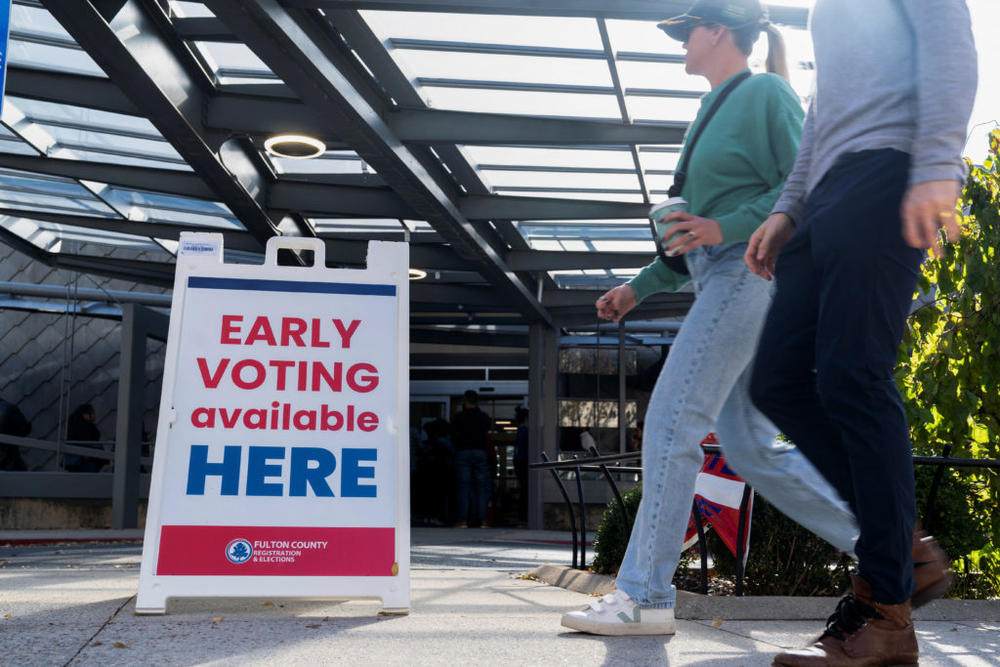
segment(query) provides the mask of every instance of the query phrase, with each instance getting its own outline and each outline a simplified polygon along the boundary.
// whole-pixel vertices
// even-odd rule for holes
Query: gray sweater
[[[871,149],[892,148],[911,154],[910,185],[935,180],[964,180],[965,170],[961,157],[977,85],[977,57],[971,31],[971,21],[965,0],[817,0],[810,21],[816,64],[816,89],[808,111],[797,161],[772,212],[785,212],[797,223],[801,218],[807,196],[841,155]]]

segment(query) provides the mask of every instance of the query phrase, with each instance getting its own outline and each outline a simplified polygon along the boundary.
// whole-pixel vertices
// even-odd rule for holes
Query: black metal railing
[[[570,522],[572,538],[572,568],[586,570],[586,503],[581,472],[599,472],[609,485],[619,508],[625,539],[630,535],[632,519],[624,503],[615,475],[626,474],[642,476],[642,468],[638,466],[626,466],[621,464],[641,460],[641,452],[607,455],[601,455],[595,447],[590,447],[590,457],[582,458],[575,454],[570,460],[552,461],[542,452],[542,462],[528,464],[531,470],[549,470],[566,504]],[[1000,471],[1000,460],[955,458],[949,456],[951,445],[944,447],[941,456],[913,456],[914,465],[932,465],[938,467],[933,480],[924,513],[923,526],[929,533],[932,529],[932,517],[941,478],[945,467],[987,468]],[[737,540],[737,576],[735,584],[735,594],[742,597],[745,569],[743,547],[744,539],[743,528],[753,491],[747,483],[740,506]],[[700,587],[702,595],[708,593],[707,549],[700,511],[695,500],[692,505],[700,554]],[[559,471],[575,472],[579,520]],[[717,445],[701,445],[705,454],[722,454],[722,448]]]

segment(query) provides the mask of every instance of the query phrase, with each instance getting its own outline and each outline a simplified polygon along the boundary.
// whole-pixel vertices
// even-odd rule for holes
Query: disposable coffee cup
[[[674,212],[687,210],[687,201],[681,197],[671,197],[652,206],[649,213],[649,217],[655,226],[656,232],[656,240],[660,245],[661,248],[666,249],[670,242],[670,239],[664,239],[664,235],[666,231],[675,221],[664,223],[663,218]]]

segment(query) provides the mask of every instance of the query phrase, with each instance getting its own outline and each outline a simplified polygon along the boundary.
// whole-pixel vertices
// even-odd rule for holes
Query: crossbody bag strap
[[[704,130],[727,97],[738,85],[751,76],[750,71],[744,71],[733,79],[720,93],[707,112],[692,137],[686,144],[681,163],[675,172],[673,185],[668,189],[668,197],[680,197],[686,177],[686,172],[692,154],[697,142]]]

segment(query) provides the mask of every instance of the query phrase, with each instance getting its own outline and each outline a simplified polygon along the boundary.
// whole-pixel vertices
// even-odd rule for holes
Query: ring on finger
[[[953,217],[954,213],[950,211],[942,211],[938,213],[938,218],[942,220],[947,220]]]
[[[687,237],[693,240],[693,239],[697,238],[697,236],[696,232],[692,231],[688,231],[686,234]]]

